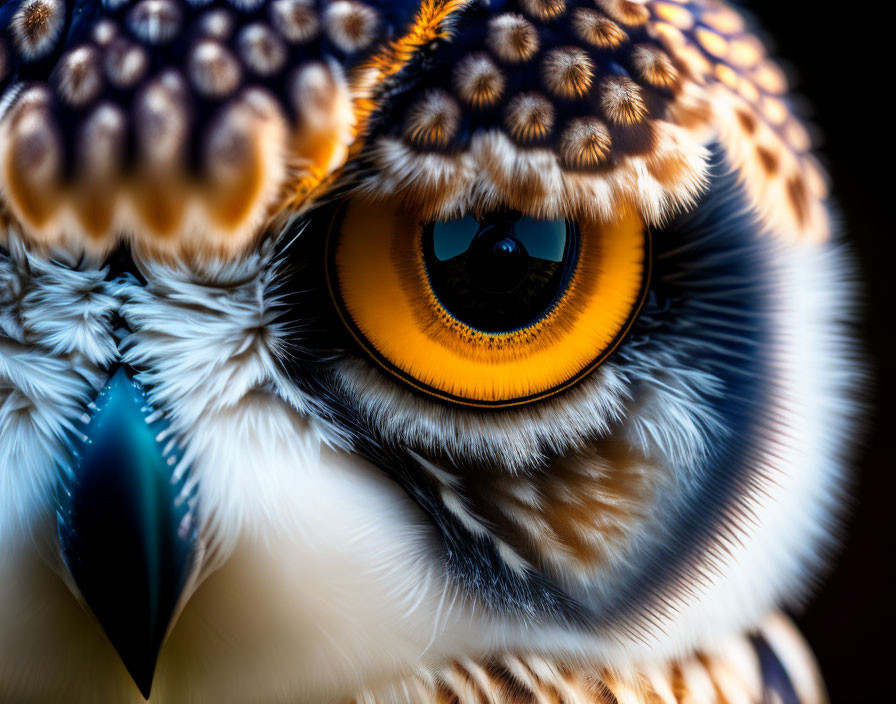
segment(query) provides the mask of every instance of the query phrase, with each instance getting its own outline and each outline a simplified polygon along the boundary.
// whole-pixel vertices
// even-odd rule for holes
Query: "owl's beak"
[[[143,390],[123,368],[117,371],[99,395],[73,443],[71,455],[60,473],[57,520],[60,551],[71,578],[68,583],[102,627],[143,696],[148,699],[161,646],[171,626],[196,562],[195,503],[186,489],[182,470],[179,475],[177,456],[170,453],[164,426],[153,412]]]

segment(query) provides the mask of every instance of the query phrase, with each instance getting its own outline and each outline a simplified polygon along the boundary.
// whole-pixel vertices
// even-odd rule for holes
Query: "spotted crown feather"
[[[600,0],[596,2],[547,2],[471,3],[457,14],[452,39],[420,50],[425,54],[409,73],[400,98],[391,93],[378,128],[365,144],[373,171],[365,187],[379,194],[397,193],[435,218],[506,205],[549,218],[576,214],[610,220],[632,207],[649,223],[660,223],[691,204],[707,183],[705,144],[718,140],[732,166],[740,172],[749,198],[767,229],[800,240],[825,240],[829,235],[825,177],[811,153],[811,141],[804,125],[792,114],[786,97],[787,81],[739,14],[720,2]]]
[[[289,201],[294,207],[345,159],[356,121],[346,73],[370,56],[381,42],[401,33],[414,16],[413,8],[356,0],[233,0],[229,2],[194,0],[11,0],[0,5],[0,93],[3,97],[0,121],[0,195],[10,215],[34,240],[104,252],[125,236],[140,250],[174,255],[184,251],[227,254],[242,250]]]
[[[372,172],[361,186],[378,194],[395,192],[439,217],[501,205],[520,206],[547,218],[576,212],[609,220],[630,207],[655,224],[691,203],[706,183],[706,141],[718,138],[767,226],[805,239],[828,237],[825,178],[811,154],[808,133],[787,107],[786,81],[737,13],[717,2],[628,1],[486,3],[452,0],[392,4],[354,0],[107,1],[13,0],[0,8],[5,30],[0,40],[0,195],[6,216],[39,242],[106,252],[123,237],[150,254],[238,254],[279,216],[311,204],[327,187],[326,177],[344,165],[350,145],[365,153]]]
[[[446,217],[503,206],[550,218],[578,215],[610,221],[629,208],[636,210],[649,222],[656,224],[692,201],[705,183],[707,153],[699,139],[670,120],[670,106],[676,99],[682,77],[669,55],[656,46],[642,18],[603,12],[593,3],[554,3],[546,10],[538,3],[519,2],[492,7],[484,3],[471,3],[455,17],[452,38],[421,50],[420,65],[409,71],[399,96],[392,92],[365,145],[373,173],[362,187],[381,195],[395,192],[431,217]]]

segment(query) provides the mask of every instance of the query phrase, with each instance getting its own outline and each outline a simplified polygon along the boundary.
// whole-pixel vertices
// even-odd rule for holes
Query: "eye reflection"
[[[515,212],[492,213],[478,220],[469,216],[457,220],[437,222],[425,227],[422,235],[425,266],[433,292],[447,311],[462,322],[480,331],[494,333],[513,331],[535,323],[550,311],[569,283],[577,258],[577,231],[574,225],[563,220],[543,221],[526,218]]]

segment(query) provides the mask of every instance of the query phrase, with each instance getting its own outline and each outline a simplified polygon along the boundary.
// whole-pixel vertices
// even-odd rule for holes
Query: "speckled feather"
[[[848,258],[828,232],[824,185],[801,126],[787,108],[784,81],[738,15],[715,1],[568,0],[427,1],[197,0],[0,0],[0,226],[0,575],[0,697],[16,701],[142,701],[111,647],[35,550],[33,537],[55,546],[54,463],[62,440],[117,364],[132,366],[184,448],[199,499],[204,559],[160,655],[150,701],[167,701],[535,703],[823,702],[810,654],[784,618],[767,614],[800,602],[831,547],[862,370],[847,324],[854,316]],[[534,217],[611,219],[632,208],[648,224],[652,271],[642,308],[611,357],[573,387],[543,401],[495,412],[443,404],[380,373],[335,317],[322,261],[335,212],[360,192],[412,207],[426,219],[512,206]],[[107,263],[80,251],[103,255],[123,239],[128,243]]]
[[[788,619],[780,614],[772,614],[756,632],[730,639],[714,652],[702,652],[636,673],[615,673],[585,662],[557,662],[537,653],[510,653],[488,660],[464,660],[433,668],[422,668],[411,676],[380,688],[364,691],[351,700],[351,704],[576,704],[762,704],[769,702],[784,704],[824,704],[827,700],[814,659],[803,640]]]
[[[697,138],[670,120],[670,105],[682,87],[677,67],[651,36],[644,18],[634,18],[584,2],[555,3],[542,9],[538,3],[507,2],[494,7],[476,1],[454,14],[449,37],[421,49],[418,60],[389,91],[372,123],[365,150],[373,173],[361,186],[379,194],[396,193],[431,217],[446,217],[505,204],[545,218],[577,214],[609,219],[625,208],[635,208],[650,222],[660,222],[676,210],[692,202],[704,182],[706,154]]]
[[[800,240],[822,241],[830,237],[831,227],[828,211],[824,203],[827,196],[827,176],[812,154],[812,141],[806,128],[791,109],[786,75],[767,55],[762,43],[750,30],[749,23],[732,8],[718,0],[674,1],[647,2],[650,14],[648,26],[660,45],[671,55],[686,77],[686,96],[676,108],[676,121],[703,126],[716,133],[724,145],[732,166],[740,172],[751,200],[769,230]]]
[[[375,192],[397,192],[435,217],[510,203],[546,217],[577,211],[608,218],[626,207],[636,207],[649,222],[661,222],[679,208],[688,206],[705,182],[705,155],[699,147],[712,138],[720,141],[732,166],[740,171],[750,198],[767,228],[780,236],[822,241],[829,236],[830,224],[825,206],[826,177],[813,156],[808,131],[789,108],[786,79],[739,14],[716,0],[693,2],[611,0],[549,3],[550,12],[525,2],[501,3],[493,8],[475,2],[455,16],[453,39],[427,48],[397,96],[391,87],[381,120],[367,146],[374,172],[366,187]],[[454,77],[448,86],[442,77]]]
[[[401,33],[413,16],[413,8],[356,0],[244,0],[197,2],[182,0],[80,0],[8,0],[0,8],[0,96],[0,194],[26,232],[44,243],[71,243],[102,253],[125,236],[139,249],[157,253],[242,251],[287,201],[296,204],[344,161],[356,121],[345,72],[368,58],[385,39]]]
[[[186,3],[179,0],[65,3],[61,0],[13,0],[1,6],[6,30],[0,41],[0,81],[5,111],[0,126],[0,189],[9,210],[28,233],[45,243],[72,242],[103,252],[124,235],[140,248],[159,253],[240,251],[287,206],[291,211],[311,203],[326,175],[343,166],[350,143],[367,154],[374,173],[363,185],[374,192],[397,192],[437,216],[520,203],[544,217],[574,211],[608,217],[631,206],[653,223],[690,204],[704,183],[706,138],[719,138],[769,228],[795,237],[825,239],[830,228],[824,206],[825,178],[811,154],[808,133],[786,106],[786,81],[737,13],[716,2],[509,2],[492,9],[481,3],[443,0],[424,3],[416,15],[413,4],[363,3],[357,0]],[[400,81],[383,81],[413,62]]]

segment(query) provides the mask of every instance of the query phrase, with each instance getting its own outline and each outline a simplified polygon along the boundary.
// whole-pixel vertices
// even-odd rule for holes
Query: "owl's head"
[[[7,242],[0,269],[0,545],[39,535],[63,579],[96,617],[144,693],[156,672],[162,695],[199,690],[223,696],[340,696],[417,664],[517,648],[591,658],[616,669],[709,646],[800,598],[823,555],[839,493],[842,446],[851,428],[855,363],[844,325],[852,310],[848,267],[831,230],[824,176],[809,152],[807,131],[789,111],[785,80],[738,14],[720,3],[610,0],[426,1],[199,0],[16,0],[2,3],[0,186]]]

